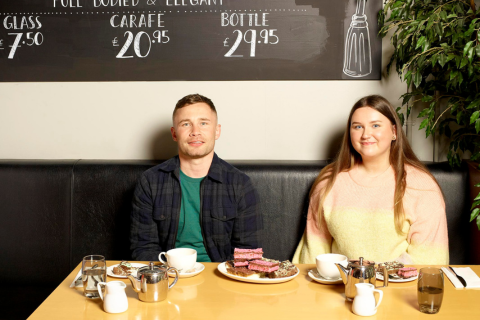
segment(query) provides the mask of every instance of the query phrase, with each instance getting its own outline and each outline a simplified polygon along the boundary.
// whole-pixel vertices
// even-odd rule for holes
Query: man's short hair
[[[199,94],[191,94],[184,97],[178,101],[173,112],[172,119],[173,119],[178,109],[182,108],[186,106],[198,103],[206,103],[216,115],[217,113],[216,109],[212,101],[208,98]]]

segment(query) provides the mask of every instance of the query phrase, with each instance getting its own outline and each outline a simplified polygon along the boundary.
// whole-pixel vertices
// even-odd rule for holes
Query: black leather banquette
[[[82,257],[88,254],[101,254],[110,260],[130,259],[128,235],[130,205],[134,187],[141,173],[162,161],[123,161],[65,160],[54,161],[36,160],[0,160],[0,249],[2,261],[0,265],[0,289],[2,293],[2,304],[10,306],[3,309],[1,317],[25,319],[81,261]],[[265,228],[263,247],[266,256],[278,259],[291,259],[305,227],[309,190],[320,170],[326,165],[326,161],[228,161],[250,176],[260,195]],[[452,170],[447,163],[432,163],[427,165],[440,184],[444,192],[447,209],[451,264],[475,264],[480,260],[480,255],[471,243],[476,231],[473,225],[469,223],[469,174],[465,164],[461,169]]]

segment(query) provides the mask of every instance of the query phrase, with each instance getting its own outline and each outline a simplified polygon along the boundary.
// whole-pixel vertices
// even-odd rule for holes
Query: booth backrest
[[[40,161],[0,160],[0,212],[1,218],[0,231],[3,239],[0,243],[1,259],[0,283],[31,283],[56,285],[88,254],[101,254],[110,260],[130,259],[129,240],[129,218],[131,201],[134,188],[140,173],[162,161],[96,161],[90,160]],[[266,256],[278,259],[291,259],[305,227],[309,190],[320,170],[326,165],[326,161],[229,161],[235,166],[250,176],[260,195],[265,228],[263,243]],[[471,224],[469,224],[468,171],[466,167],[453,170],[445,163],[433,163],[427,165],[442,187],[446,200],[451,264],[468,264],[470,257]]]

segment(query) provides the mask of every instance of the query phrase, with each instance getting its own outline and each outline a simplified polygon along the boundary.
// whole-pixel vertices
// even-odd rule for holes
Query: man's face
[[[215,142],[220,136],[221,130],[221,126],[217,122],[217,117],[215,112],[205,103],[195,103],[178,109],[173,119],[173,126],[171,129],[172,137],[178,144],[179,155],[185,158],[198,159],[213,153]]]

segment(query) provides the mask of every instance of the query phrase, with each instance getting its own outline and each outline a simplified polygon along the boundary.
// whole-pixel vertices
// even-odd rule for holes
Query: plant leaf
[[[478,110],[474,112],[470,118],[470,124],[473,124],[478,118],[480,114],[480,110],[479,112]]]
[[[466,109],[470,109],[475,108],[480,106],[480,98],[478,99],[477,99],[473,101],[468,105]]]
[[[463,52],[465,57],[466,55],[467,57],[468,52],[473,45],[474,41],[472,40],[473,41],[469,41],[465,46]]]
[[[458,124],[462,123],[461,122],[461,119],[463,115],[463,111],[461,111],[457,113],[456,119]]]
[[[432,58],[432,67],[434,67],[438,60],[438,55],[433,55]]]
[[[437,56],[439,56],[439,63],[441,66],[443,68],[447,61],[447,58],[445,54],[441,53]],[[480,50],[476,50],[478,51],[477,54],[480,53]]]
[[[477,119],[475,123],[475,128],[477,135],[480,131],[480,119]]]
[[[426,40],[425,41],[422,46],[422,52],[423,52],[427,51],[430,47],[430,41],[429,43],[428,39]]]
[[[419,71],[417,71],[414,76],[414,83],[417,88],[418,88],[422,81],[422,76]]]
[[[472,220],[475,219],[477,217],[480,212],[480,209],[479,208],[475,208],[470,215],[470,222],[474,221]]]
[[[447,20],[447,16],[446,12],[442,10],[440,13],[440,18],[441,16],[442,20],[445,20],[443,21]]]
[[[424,95],[422,98],[422,102],[429,102],[433,100],[434,99],[433,96],[428,95]]]
[[[422,110],[417,117],[418,118],[422,118],[426,116],[430,111],[430,109],[428,108],[426,108]]]
[[[428,123],[428,118],[426,119],[424,119],[421,124],[419,128],[419,130],[425,128]]]
[[[471,213],[470,222],[471,222],[479,215],[480,211],[480,209],[478,208],[474,209]]]
[[[421,47],[425,42],[426,40],[425,36],[421,36],[418,40],[416,46],[415,50],[416,49],[417,49]]]

